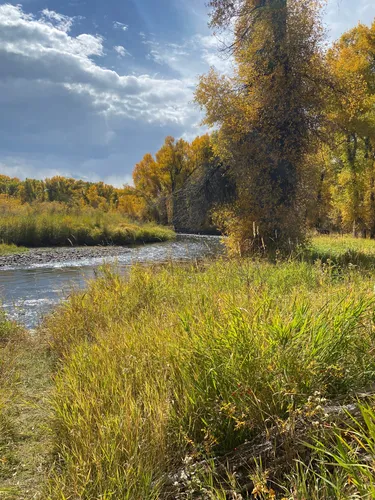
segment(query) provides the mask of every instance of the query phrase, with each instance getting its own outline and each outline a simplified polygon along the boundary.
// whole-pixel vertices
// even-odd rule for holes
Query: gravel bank
[[[31,249],[27,252],[23,253],[0,256],[0,268],[17,267],[23,268],[30,267],[37,265],[42,265],[84,260],[92,258],[104,258],[115,257],[130,252],[129,248],[112,246],[105,247],[69,247],[41,248]]]

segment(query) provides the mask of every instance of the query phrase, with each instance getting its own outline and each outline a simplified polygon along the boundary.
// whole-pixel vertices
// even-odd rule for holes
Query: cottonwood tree
[[[146,210],[144,212],[145,218],[150,218],[160,223],[167,223],[166,197],[165,188],[163,182],[163,174],[159,165],[151,154],[147,153],[140,162],[136,164],[133,173],[133,177],[134,185],[138,194],[144,201]]]
[[[328,53],[327,60],[332,73],[336,79],[336,85],[339,91],[333,95],[328,111],[328,115],[335,128],[335,140],[332,158],[332,168],[335,174],[335,182],[332,186],[333,210],[335,216],[346,230],[351,230],[354,236],[369,234],[373,239],[375,235],[375,78],[375,21],[371,27],[361,24],[345,33],[333,46]]]
[[[192,144],[182,139],[177,140],[171,136],[166,136],[164,143],[155,156],[156,160],[151,154],[146,154],[142,160],[136,166],[133,173],[133,178],[135,186],[138,192],[145,200],[149,207],[149,212],[160,222],[172,224],[176,208],[176,201],[175,196],[178,191],[182,189],[186,181],[194,172],[199,167],[202,162],[207,161],[208,149],[207,143],[208,139],[203,136],[195,139]]]
[[[208,75],[202,77],[196,92],[196,100],[206,112],[205,124],[220,127],[220,153],[225,161],[229,163],[237,188],[237,202],[219,212],[217,219],[229,236],[231,249],[241,254],[260,250],[269,251],[276,249],[284,250],[293,247],[305,239],[306,194],[303,190],[304,159],[314,148],[322,117],[325,93],[329,80],[323,61],[323,31],[320,18],[321,2],[314,0],[212,0],[211,26],[219,31],[233,28],[234,39],[230,47],[236,64],[234,74],[230,76],[221,76],[212,69]]]

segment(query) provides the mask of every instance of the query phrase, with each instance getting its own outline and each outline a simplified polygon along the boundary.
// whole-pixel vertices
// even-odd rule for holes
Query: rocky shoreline
[[[66,247],[44,248],[39,248],[31,249],[27,252],[10,254],[11,255],[0,256],[0,269],[5,268],[21,268],[37,266],[58,263],[64,263],[72,261],[81,261],[94,258],[113,258],[130,252],[129,248],[118,246],[101,246],[97,247]]]

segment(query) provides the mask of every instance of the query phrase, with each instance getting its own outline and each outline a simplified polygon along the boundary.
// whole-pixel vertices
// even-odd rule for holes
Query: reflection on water
[[[35,328],[42,317],[48,312],[61,300],[67,297],[73,288],[83,288],[87,280],[93,277],[98,267],[105,261],[97,258],[77,261],[61,262],[57,261],[49,264],[43,264],[27,269],[14,269],[0,270],[0,297],[7,314],[29,328]],[[138,262],[163,262],[171,260],[193,260],[220,254],[223,250],[220,238],[212,236],[195,236],[179,235],[176,241],[148,245],[131,249],[124,249],[124,253],[114,258],[108,259],[104,262],[117,262],[119,269],[126,270],[132,264]]]

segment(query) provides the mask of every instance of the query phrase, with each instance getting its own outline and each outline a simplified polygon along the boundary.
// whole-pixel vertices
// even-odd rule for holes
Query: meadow
[[[89,282],[86,292],[76,292],[48,317],[33,342],[22,336],[16,326],[3,318],[0,351],[2,363],[11,363],[14,369],[4,368],[1,386],[3,406],[0,448],[4,498],[81,499],[158,499],[201,498],[212,499],[239,498],[311,500],[374,498],[375,420],[375,329],[374,300],[375,242],[319,236],[309,249],[299,255],[272,263],[254,259],[228,259],[191,263],[133,267],[129,277],[120,276],[114,268],[104,267],[96,280]],[[30,412],[26,422],[16,407],[23,404]]]
[[[174,239],[174,232],[167,228],[159,226],[153,223],[138,223],[131,221],[120,213],[91,208],[69,207],[63,204],[55,203],[40,203],[33,205],[0,205],[0,243],[19,246],[30,247],[67,246],[126,245],[149,243]]]

